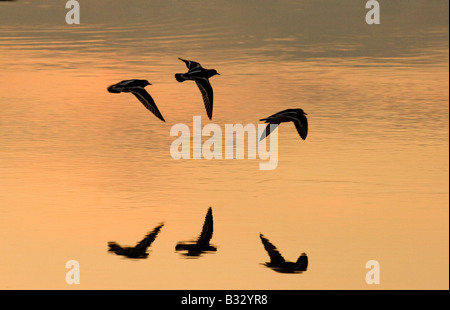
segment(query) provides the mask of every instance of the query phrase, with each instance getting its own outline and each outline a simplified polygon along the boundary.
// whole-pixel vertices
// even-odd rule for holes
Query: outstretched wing
[[[136,250],[140,250],[143,251],[151,245],[151,244],[155,239],[161,229],[164,225],[164,223],[162,223],[158,226],[151,232],[146,235],[143,240],[138,243],[137,244],[135,247]]]
[[[269,240],[265,238],[261,233],[260,236],[265,249],[267,251],[269,255],[271,260],[270,263],[273,264],[280,264],[285,263],[285,261],[281,254],[280,254],[278,250],[273,244],[269,242]]]
[[[302,115],[298,115],[295,117],[289,117],[293,122],[294,123],[297,130],[302,139],[305,140],[307,136],[308,130],[308,122],[306,116]]]
[[[259,141],[261,141],[265,138],[270,135],[270,133],[274,131],[278,126],[280,124],[274,123],[269,123],[266,127],[265,131],[262,134]]]
[[[181,58],[179,58],[180,60],[184,62],[189,70],[189,71],[194,69],[201,68],[201,67],[200,63],[188,60],[185,60]]]
[[[156,105],[153,99],[150,95],[145,89],[140,87],[136,87],[131,89],[132,94],[134,94],[144,106],[156,116],[163,121],[165,121],[162,115]]]
[[[213,233],[213,222],[212,209],[210,206],[205,217],[205,220],[203,226],[202,231],[198,239],[197,244],[198,245],[206,246],[209,245],[209,241],[211,240]]]
[[[198,78],[200,79],[195,79],[195,81],[197,85],[201,92],[203,99],[206,111],[209,118],[210,119],[212,119],[213,107],[213,91],[208,79],[204,78]]]

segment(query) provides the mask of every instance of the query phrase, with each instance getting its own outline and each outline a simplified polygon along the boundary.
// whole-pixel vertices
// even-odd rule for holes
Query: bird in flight
[[[176,73],[175,77],[178,82],[183,82],[187,80],[194,80],[199,88],[202,95],[207,114],[210,120],[212,119],[213,107],[213,90],[209,81],[209,78],[215,75],[221,75],[214,69],[206,69],[201,66],[200,63],[179,58],[179,59],[185,63],[189,71],[185,73]]]
[[[147,253],[147,249],[153,242],[164,225],[164,223],[159,224],[154,230],[150,232],[139,242],[133,247],[123,247],[113,241],[108,242],[108,247],[109,247],[108,251],[114,252],[118,255],[122,255],[131,258],[146,258],[149,254]]]
[[[130,92],[137,97],[138,100],[150,111],[161,120],[165,121],[162,115],[156,105],[154,100],[148,92],[144,88],[148,85],[152,85],[146,80],[132,79],[130,80],[124,80],[116,84],[112,85],[107,88],[108,92],[113,93]]]
[[[304,140],[306,139],[308,132],[308,122],[306,117],[307,113],[306,113],[301,109],[287,109],[276,113],[266,118],[261,119],[260,121],[264,121],[268,124],[265,131],[261,136],[260,141],[266,137],[274,130],[275,130],[280,123],[292,121],[294,124],[301,138]]]
[[[188,243],[184,242],[178,242],[175,248],[177,252],[178,251],[187,250],[187,256],[198,256],[206,251],[215,251],[218,249],[214,246],[210,245],[210,241],[212,237],[213,233],[213,220],[212,209],[213,208],[209,207],[204,222],[202,230],[199,237],[198,237],[197,241]]]
[[[266,238],[260,233],[260,238],[270,258],[270,262],[269,262],[264,265],[273,269],[278,272],[285,273],[292,273],[306,271],[308,264],[308,258],[306,254],[302,253],[296,262],[287,262],[282,256],[276,247]]]

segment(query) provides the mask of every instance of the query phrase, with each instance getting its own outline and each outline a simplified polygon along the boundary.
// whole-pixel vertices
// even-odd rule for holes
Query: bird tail
[[[115,87],[115,85],[112,85],[107,88],[108,92],[113,93],[120,93],[120,91],[118,91]]]
[[[180,242],[176,244],[175,250],[180,251],[178,250],[183,250],[189,247],[185,246],[187,245],[181,242]]]
[[[177,73],[176,72],[175,77],[178,82],[182,82],[186,80],[183,76],[183,74]]]
[[[108,242],[108,245],[109,249],[107,250],[117,252],[123,250],[122,247],[115,242]]]

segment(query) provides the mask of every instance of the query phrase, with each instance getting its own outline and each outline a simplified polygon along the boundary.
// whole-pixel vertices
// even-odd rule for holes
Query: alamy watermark
[[[374,24],[380,24],[380,6],[378,1],[374,0],[368,0],[365,5],[366,9],[371,9],[366,13],[365,20],[368,25]],[[66,3],[66,9],[70,9],[66,14],[66,23],[70,25],[75,24],[80,24],[80,3],[76,0],[68,0]]]
[[[80,266],[78,261],[74,260],[68,260],[65,265],[66,269],[70,269],[71,270],[67,271],[65,279],[67,284],[71,285],[74,284],[80,284]]]
[[[366,14],[365,19],[367,24],[371,25],[372,24],[380,24],[380,6],[377,0],[368,0],[366,4],[366,9],[370,9]]]
[[[380,284],[380,265],[378,261],[376,260],[368,260],[365,265],[367,269],[370,269],[366,274],[365,280],[367,284]]]
[[[203,158],[208,160],[215,159],[245,159],[245,138],[247,135],[247,159],[254,159],[258,157],[262,160],[259,165],[260,170],[272,170],[276,168],[278,164],[278,136],[277,125],[270,125],[272,131],[271,135],[260,142],[258,138],[266,131],[266,124],[260,124],[257,126],[258,130],[254,124],[224,124],[224,130],[217,124],[207,124],[202,129],[201,116],[193,116],[192,135],[189,126],[182,124],[177,124],[173,125],[170,131],[170,135],[179,137],[172,142],[170,149],[170,153],[172,158],[177,160],[182,159],[199,159]],[[202,142],[202,137],[210,137],[206,141]],[[269,141],[269,150],[267,150],[267,141]]]
[[[66,4],[66,9],[71,9],[66,13],[66,17],[65,19],[67,24],[80,24],[80,6],[78,1],[74,0],[68,0]]]

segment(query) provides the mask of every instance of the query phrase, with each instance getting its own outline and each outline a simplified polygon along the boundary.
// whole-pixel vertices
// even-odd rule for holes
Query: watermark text
[[[170,146],[170,153],[172,158],[177,160],[182,159],[199,159],[203,158],[208,160],[215,159],[244,159],[247,150],[247,159],[261,159],[260,166],[260,170],[272,170],[276,168],[278,164],[278,136],[277,125],[271,125],[273,130],[270,136],[260,141],[257,139],[266,131],[266,124],[260,124],[257,126],[258,130],[254,124],[248,124],[244,126],[241,124],[225,124],[224,130],[217,124],[207,124],[202,129],[201,116],[193,116],[192,135],[191,130],[186,124],[177,124],[173,125],[170,131],[170,136],[177,136]],[[209,137],[206,141],[202,141],[202,137]],[[245,148],[245,142],[247,136],[247,148]],[[267,141],[269,141],[269,150],[267,150]]]
[[[68,0],[66,4],[66,9],[71,9],[66,13],[66,17],[65,19],[67,24],[71,25],[74,24],[80,24],[80,5],[78,1],[74,0]]]

